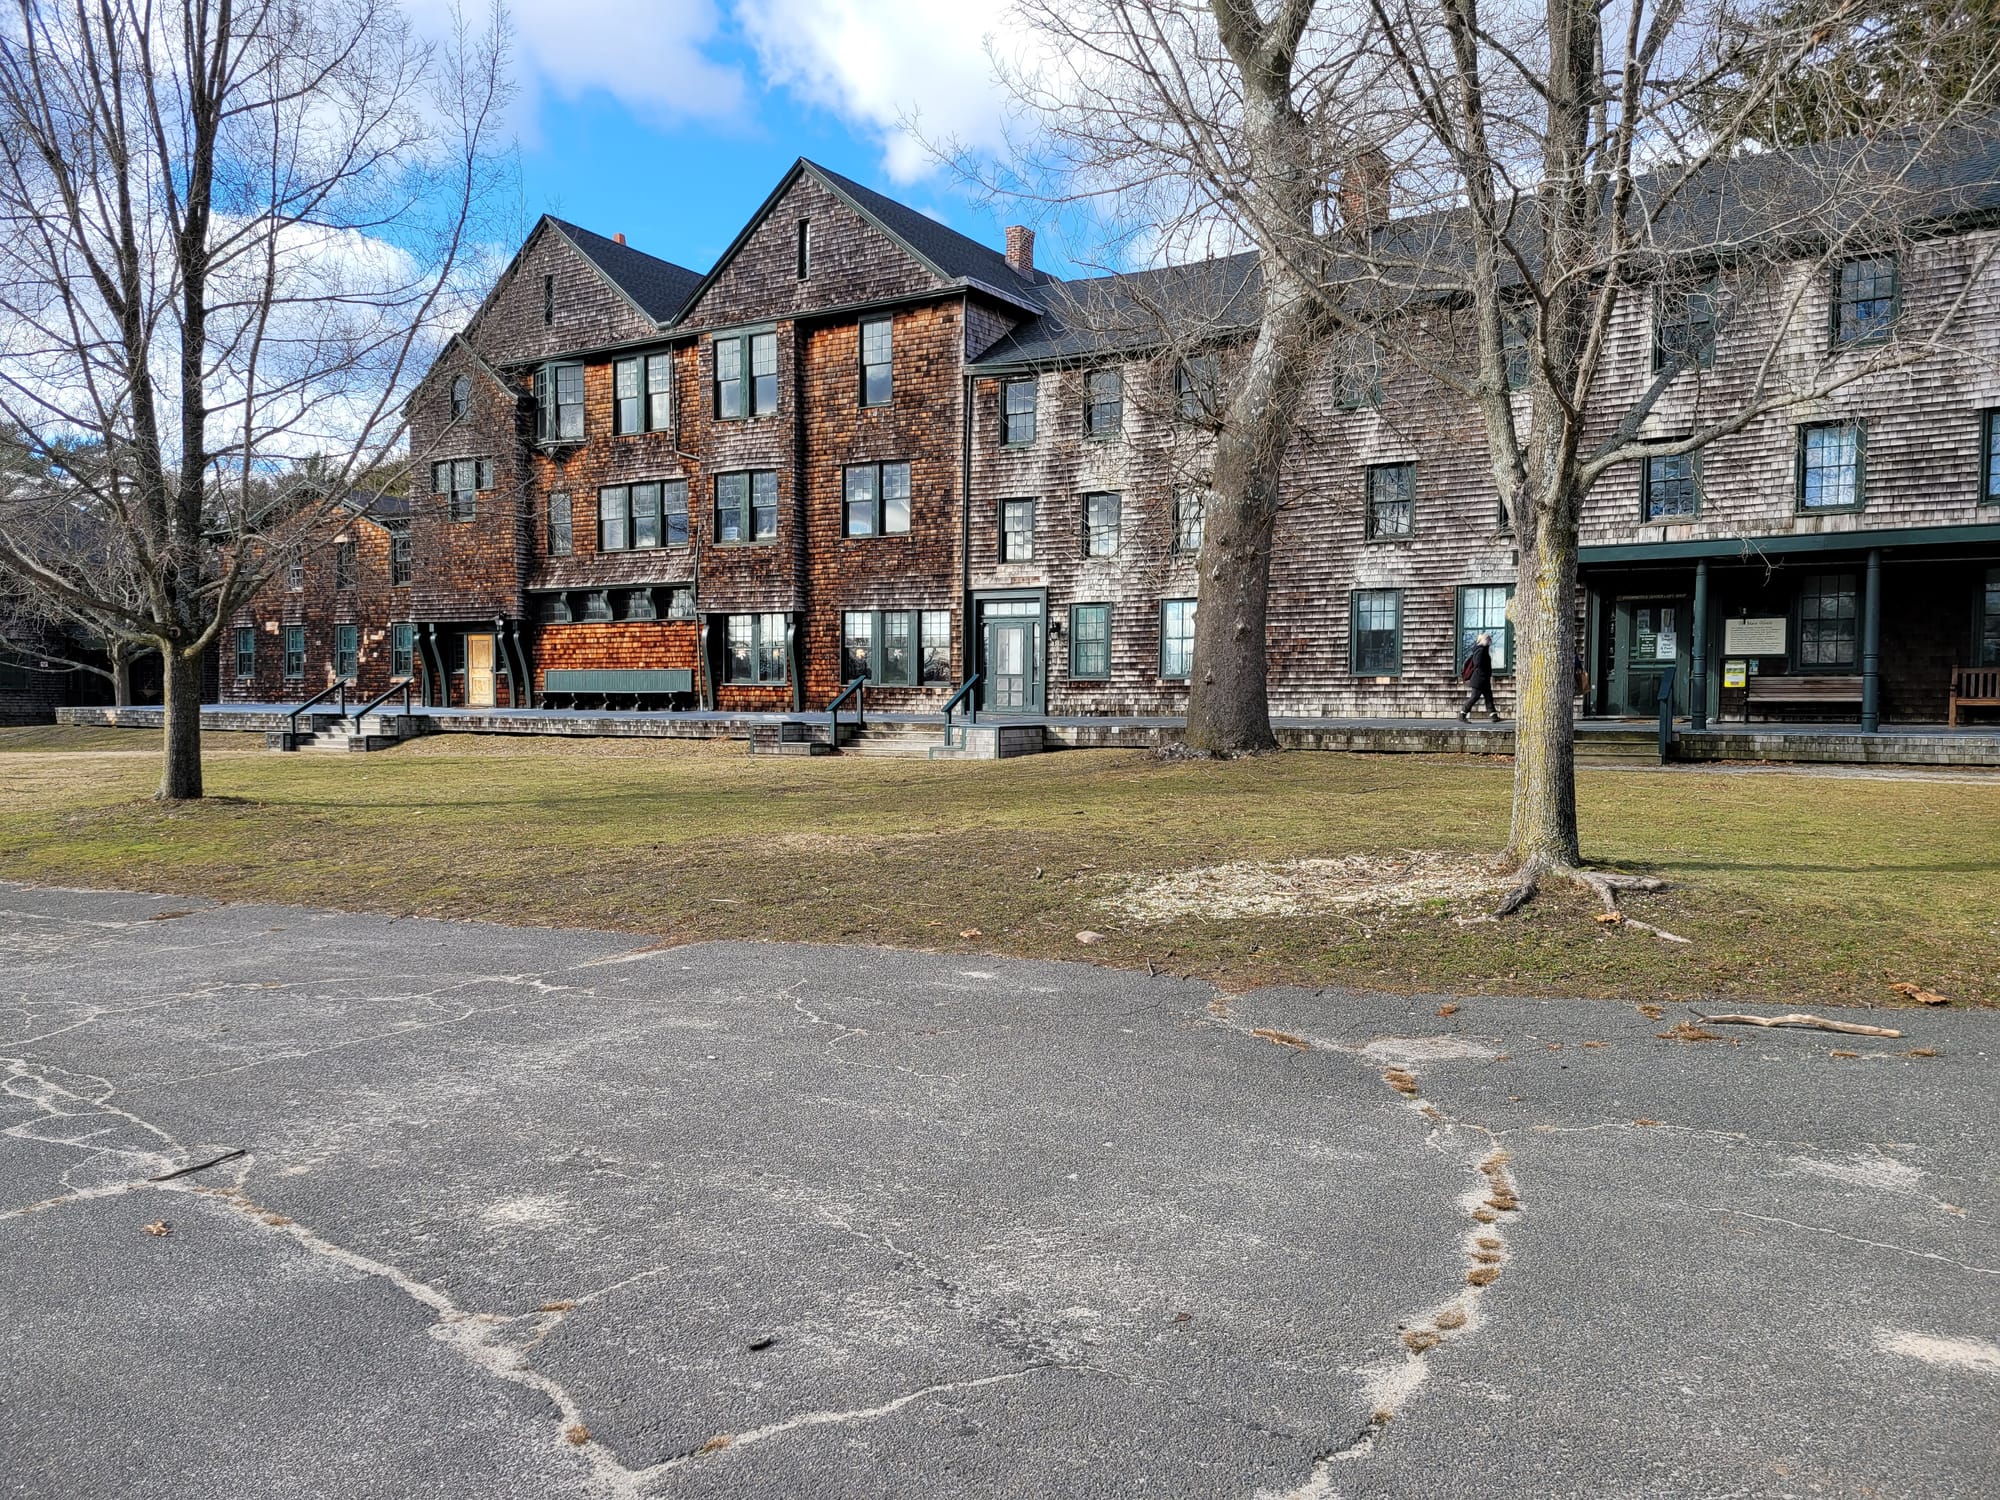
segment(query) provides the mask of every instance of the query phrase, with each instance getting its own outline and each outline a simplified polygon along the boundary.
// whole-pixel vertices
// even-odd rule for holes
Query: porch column
[[[1879,726],[1879,701],[1880,567],[1881,555],[1878,548],[1868,551],[1865,588],[1862,604],[1862,696],[1860,730],[1865,733],[1877,733]]]
[[[1700,731],[1707,729],[1707,693],[1708,595],[1709,565],[1707,559],[1698,559],[1694,586],[1691,655],[1690,706],[1691,730]]]

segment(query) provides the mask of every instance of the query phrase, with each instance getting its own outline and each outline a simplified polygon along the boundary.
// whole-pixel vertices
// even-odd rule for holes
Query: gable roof
[[[1262,266],[1255,250],[1205,260],[1055,283],[1043,289],[1044,312],[1008,333],[969,364],[982,374],[1010,367],[1076,361],[1106,354],[1154,350],[1186,330],[1200,328],[1208,337],[1224,339],[1253,330],[1261,313]]]
[[[946,284],[972,287],[1031,313],[1041,311],[1041,289],[1054,280],[1042,272],[1025,278],[1009,265],[1004,255],[904,205],[800,156],[683,302],[682,316],[691,311],[799,179],[807,173]]]
[[[693,292],[705,281],[701,274],[547,214],[545,220],[565,237],[607,280],[656,323],[665,324],[675,319],[691,300]]]

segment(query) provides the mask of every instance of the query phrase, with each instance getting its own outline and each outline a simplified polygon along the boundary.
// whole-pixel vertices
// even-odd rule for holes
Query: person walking
[[[1502,722],[1493,696],[1492,681],[1493,667],[1490,648],[1490,634],[1480,632],[1461,669],[1461,679],[1469,685],[1468,695],[1458,715],[1460,722],[1466,722],[1471,711],[1482,698],[1492,722]]]

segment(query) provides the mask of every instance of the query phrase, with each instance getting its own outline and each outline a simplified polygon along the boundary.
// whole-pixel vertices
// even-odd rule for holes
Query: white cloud
[[[741,113],[745,90],[741,74],[707,54],[719,37],[721,18],[711,0],[513,0],[520,64],[557,93],[570,98],[592,89],[605,90],[640,117],[730,119]]]
[[[928,149],[905,129],[906,122],[933,145],[954,142],[977,149],[1000,145],[1005,102],[987,48],[990,39],[1004,46],[1014,27],[1009,0],[749,0],[737,0],[735,16],[773,83],[874,133],[881,142],[888,173],[905,184],[926,176],[935,166]]]

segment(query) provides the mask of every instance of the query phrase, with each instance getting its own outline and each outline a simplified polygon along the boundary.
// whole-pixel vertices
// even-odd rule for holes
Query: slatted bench
[[[551,669],[544,674],[543,699],[545,706],[601,709],[663,707],[675,698],[693,694],[693,672],[687,669]]]
[[[1863,700],[1863,678],[1858,675],[1772,675],[1748,677],[1745,689],[1745,723],[1749,722],[1751,709],[1759,705],[1774,705],[1851,708],[1858,714]]]
[[[1984,668],[1954,667],[1952,674],[1947,727],[1957,728],[1961,708],[2000,708],[2000,667]]]

